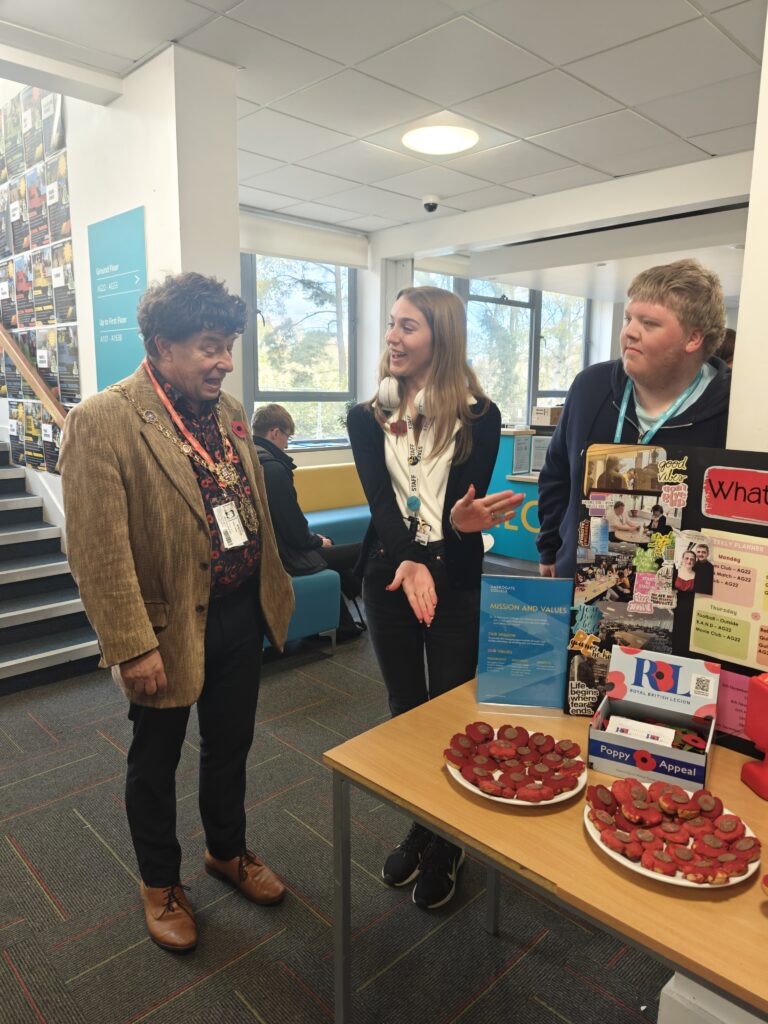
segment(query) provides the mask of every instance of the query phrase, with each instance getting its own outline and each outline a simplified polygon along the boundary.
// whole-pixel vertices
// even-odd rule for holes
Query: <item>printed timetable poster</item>
[[[578,544],[566,711],[589,715],[612,685],[607,673],[613,644],[675,656],[702,658],[722,664],[717,706],[716,733],[736,739],[728,744],[746,750],[744,725],[750,676],[768,671],[768,457],[765,453],[654,445],[593,445],[586,453]]]
[[[538,712],[561,711],[564,698],[568,639],[573,586],[571,580],[536,577],[483,576],[481,582],[481,599],[477,699],[479,703],[509,707],[518,711],[534,709]]]
[[[91,286],[96,352],[97,386],[101,390],[132,373],[142,360],[144,351],[136,317],[136,306],[147,286],[144,207],[139,207],[88,226]]]

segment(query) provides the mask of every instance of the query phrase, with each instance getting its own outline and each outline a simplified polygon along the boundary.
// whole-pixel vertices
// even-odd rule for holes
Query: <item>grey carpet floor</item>
[[[269,659],[264,668],[257,729],[248,769],[249,844],[288,881],[289,895],[279,907],[259,909],[202,872],[203,838],[198,814],[196,722],[193,715],[177,777],[178,831],[184,854],[183,874],[198,915],[200,938],[196,952],[182,958],[162,952],[147,939],[137,888],[138,877],[125,818],[123,798],[124,759],[131,734],[124,701],[105,671],[13,694],[0,702],[0,1023],[7,1024],[325,1024],[333,1019],[331,785],[320,758],[325,750],[387,718],[385,692],[369,645],[364,636],[328,657],[320,641]],[[480,865],[468,859],[455,900],[431,915],[415,909],[407,892],[387,888],[378,877],[384,855],[409,827],[402,815],[370,796],[352,791],[353,997],[357,1024],[428,1022],[432,1024],[619,1024],[656,1021],[659,993],[670,971],[584,921],[504,881],[500,936],[491,937],[483,930],[485,874]]]

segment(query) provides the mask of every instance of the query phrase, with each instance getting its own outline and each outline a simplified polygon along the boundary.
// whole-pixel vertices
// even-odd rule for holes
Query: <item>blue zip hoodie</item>
[[[556,564],[558,576],[574,577],[584,455],[591,443],[613,443],[622,398],[627,380],[622,361],[618,360],[591,365],[576,376],[566,398],[563,413],[552,438],[539,479],[539,516],[541,527],[537,542],[541,564]],[[708,362],[716,369],[716,375],[699,399],[660,428],[653,440],[653,444],[721,448],[725,446],[730,391],[731,371],[721,359],[713,356]],[[621,442],[636,444],[642,431],[637,422],[633,393],[627,408]]]

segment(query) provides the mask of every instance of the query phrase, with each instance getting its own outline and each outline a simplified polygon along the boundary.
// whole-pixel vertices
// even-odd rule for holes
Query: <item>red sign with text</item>
[[[748,523],[768,524],[768,472],[720,466],[712,466],[705,471],[702,495],[702,513],[708,517],[726,519]]]

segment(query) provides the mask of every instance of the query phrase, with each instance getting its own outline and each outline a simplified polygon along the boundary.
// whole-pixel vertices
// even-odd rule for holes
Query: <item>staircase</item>
[[[88,623],[78,591],[61,548],[61,529],[42,520],[42,498],[27,494],[25,487],[26,470],[9,465],[9,446],[0,443],[0,696],[55,679],[96,669],[99,651],[95,633]]]

